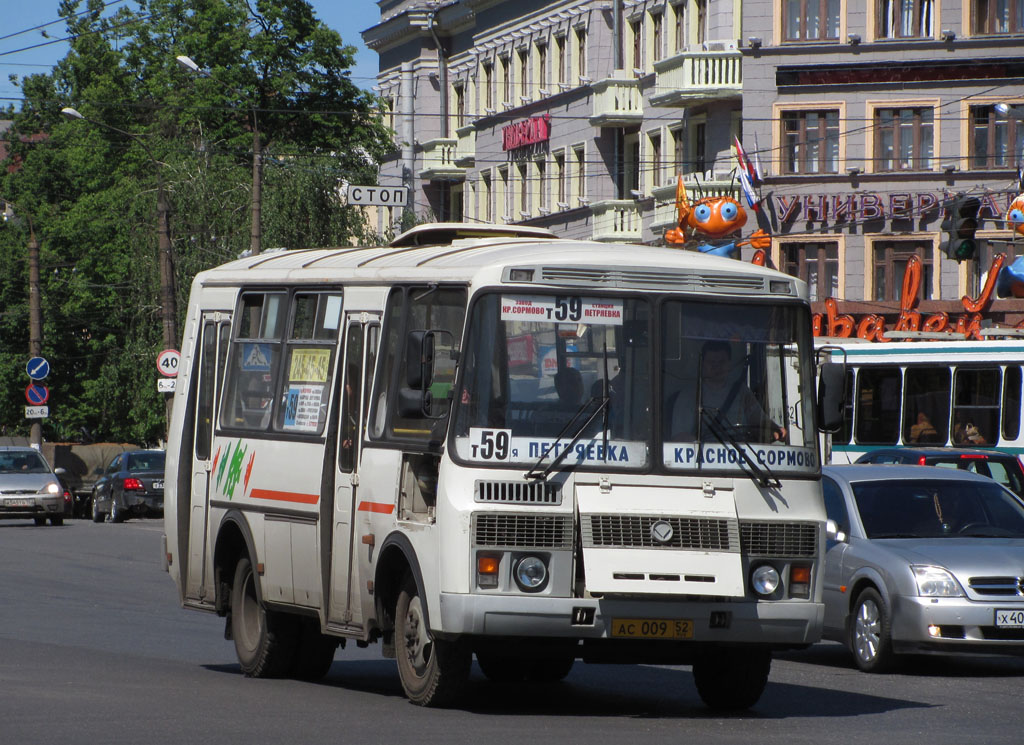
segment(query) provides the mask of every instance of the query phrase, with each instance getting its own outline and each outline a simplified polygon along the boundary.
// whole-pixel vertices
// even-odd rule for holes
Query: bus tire
[[[702,701],[710,708],[718,710],[740,710],[750,708],[758,701],[766,686],[771,666],[771,652],[767,650],[727,648],[722,648],[701,655],[694,661],[693,668],[694,681]]]
[[[472,654],[464,643],[433,639],[427,627],[425,610],[415,582],[411,575],[405,576],[397,599],[395,617],[395,643],[399,676],[407,698],[416,705],[438,707],[450,705],[459,697],[469,676]]]
[[[298,625],[297,644],[294,656],[292,676],[297,679],[311,682],[320,680],[327,674],[333,662],[338,643],[338,638],[321,634],[318,622],[311,618],[301,618]]]
[[[283,614],[269,611],[260,604],[256,591],[256,581],[251,562],[247,557],[242,557],[236,566],[231,592],[231,632],[242,672],[248,677],[261,678],[285,677],[291,670],[294,658],[296,637],[294,620]]]
[[[883,599],[875,588],[869,587],[862,591],[857,598],[849,625],[850,635],[850,645],[857,667],[862,671],[875,673],[889,671],[894,664],[891,635],[891,621]]]

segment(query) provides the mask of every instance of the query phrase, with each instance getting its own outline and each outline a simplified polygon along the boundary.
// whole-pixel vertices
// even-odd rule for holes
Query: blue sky
[[[23,76],[47,71],[67,53],[67,42],[51,43],[66,36],[66,29],[58,11],[60,0],[0,0],[0,106],[19,105],[21,91],[9,82],[9,75]],[[367,90],[374,84],[377,67],[377,54],[366,49],[359,33],[379,21],[379,10],[375,0],[309,0],[318,18],[341,35],[342,41],[357,47],[356,64],[352,71],[353,81]],[[109,6],[105,13],[112,13],[119,7],[131,4],[131,0],[108,0]]]

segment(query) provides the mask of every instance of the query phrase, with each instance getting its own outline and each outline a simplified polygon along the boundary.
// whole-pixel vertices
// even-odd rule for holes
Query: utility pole
[[[42,330],[39,259],[39,245],[35,235],[31,219],[29,218],[30,235],[28,245],[29,271],[29,355],[30,359],[42,356]],[[32,419],[30,427],[30,444],[37,449],[41,448],[42,440],[41,419]]]

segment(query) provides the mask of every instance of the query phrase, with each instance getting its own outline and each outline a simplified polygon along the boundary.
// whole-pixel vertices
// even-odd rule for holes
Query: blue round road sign
[[[29,377],[33,380],[40,380],[44,379],[48,376],[50,369],[49,363],[45,358],[39,357],[33,357],[27,362],[26,370]]]
[[[48,388],[44,385],[33,383],[26,388],[25,394],[26,399],[30,405],[42,405],[47,402],[49,394]]]

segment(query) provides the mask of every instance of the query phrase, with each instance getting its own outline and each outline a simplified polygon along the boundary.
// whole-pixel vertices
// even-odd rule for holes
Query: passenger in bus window
[[[564,367],[557,372],[554,377],[554,384],[559,402],[559,407],[567,411],[574,411],[579,408],[584,392],[584,385],[581,373],[574,368]]]
[[[730,344],[723,340],[710,340],[703,345],[701,353],[701,408],[731,434],[741,440],[756,441],[785,441],[787,433],[786,428],[773,422],[746,384],[742,369],[733,368]],[[696,392],[683,390],[676,398],[672,410],[672,440],[691,440],[695,438],[697,430]]]
[[[919,411],[917,416],[916,423],[911,426],[909,441],[919,443],[932,443],[937,442],[939,438],[938,433],[927,414],[923,411]]]
[[[970,422],[966,422],[960,419],[954,428],[954,444],[966,446],[988,444],[976,425]]]

